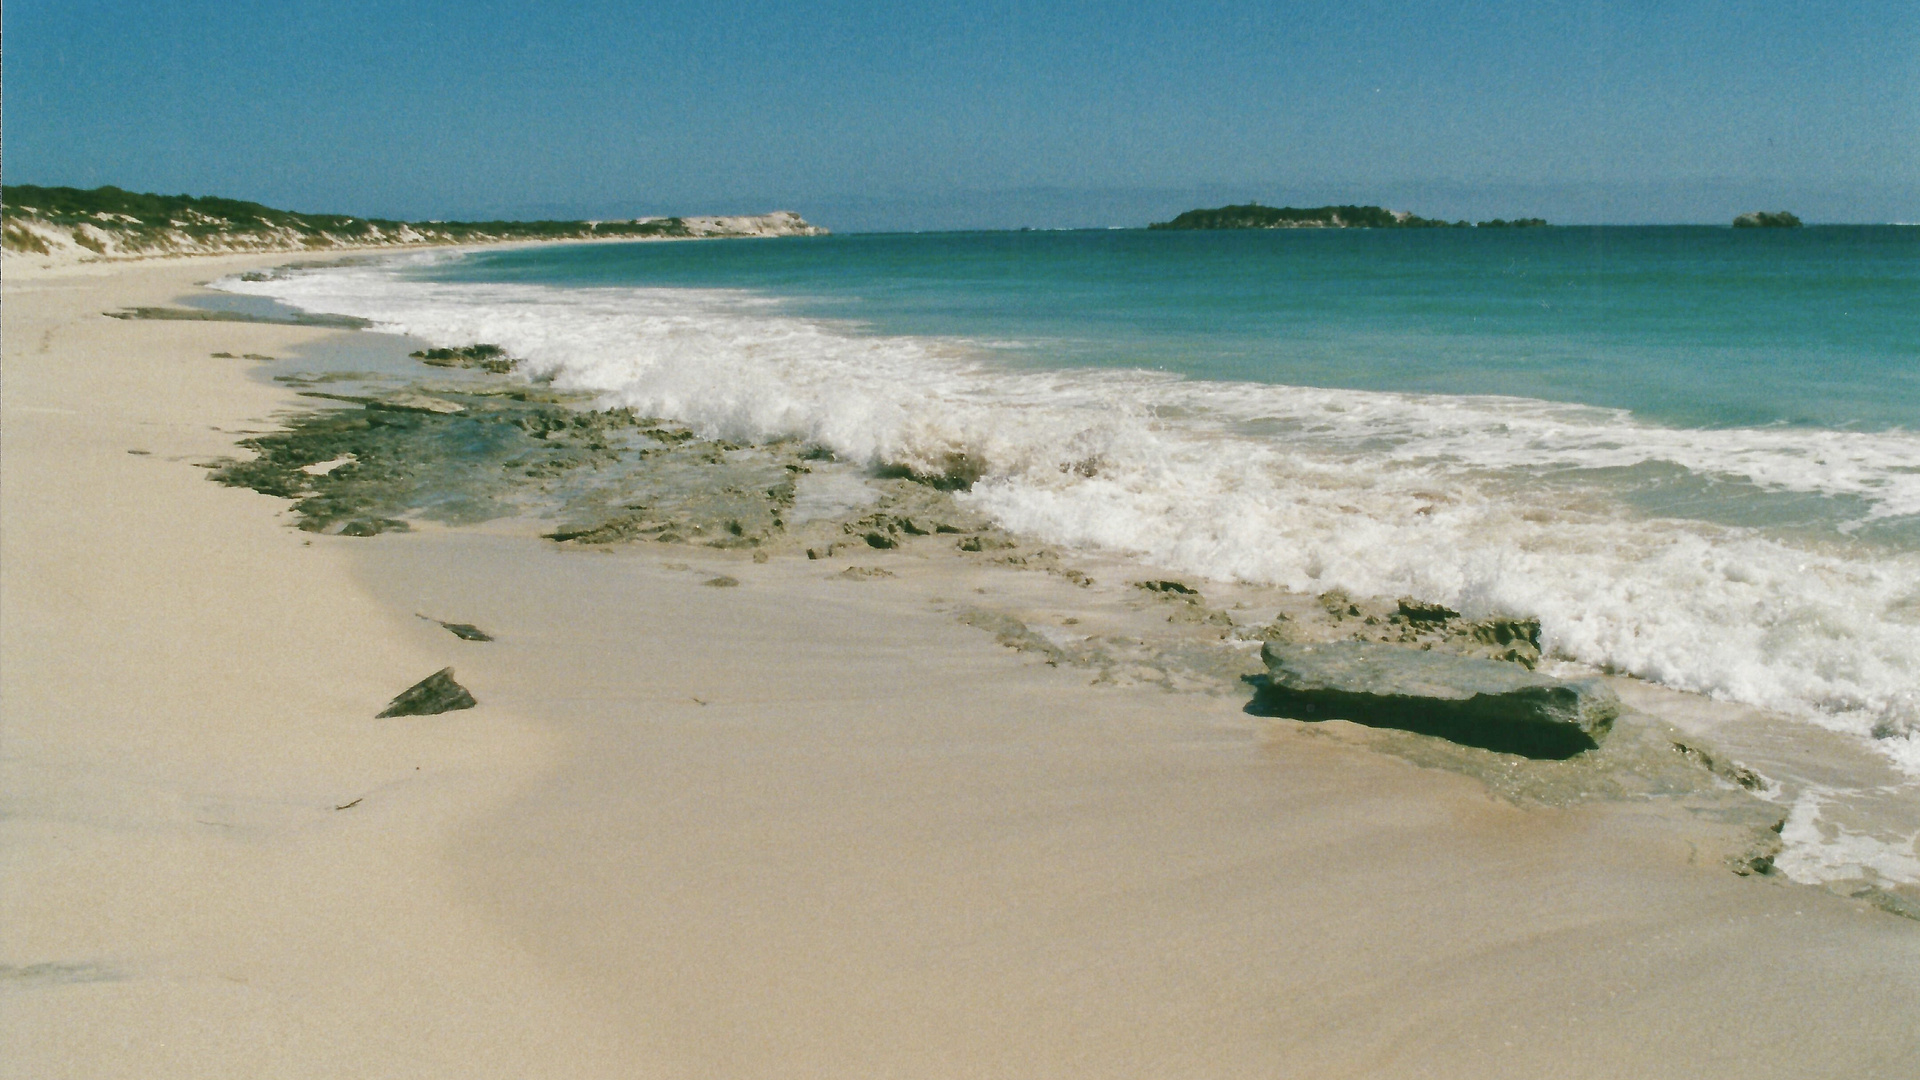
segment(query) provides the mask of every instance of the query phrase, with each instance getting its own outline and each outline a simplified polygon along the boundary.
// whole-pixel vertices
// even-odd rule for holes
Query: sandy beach
[[[853,1076],[1910,1077],[1920,1070],[1920,924],[1820,890],[1727,870],[1732,829],[1653,799],[1536,806],[1496,797],[1481,778],[1383,752],[1379,732],[1248,716],[1245,696],[1099,684],[954,618],[960,601],[1028,588],[1007,572],[904,552],[863,556],[890,576],[845,576],[846,562],[655,544],[575,551],[522,524],[351,537],[297,532],[282,500],[209,482],[202,467],[301,402],[233,355],[287,356],[340,331],[266,324],[114,320],[102,311],[171,303],[210,278],[287,259],[259,254],[8,274],[5,287],[0,643],[5,818],[0,820],[0,1076],[841,1077]],[[480,707],[426,718],[373,719],[396,692],[450,665]],[[484,627],[495,641],[463,641],[423,616]]]

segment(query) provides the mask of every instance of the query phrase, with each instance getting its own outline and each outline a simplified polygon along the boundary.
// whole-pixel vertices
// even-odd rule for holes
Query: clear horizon
[[[1444,219],[1537,216],[1562,224],[1724,223],[1740,211],[1788,209],[1810,222],[1920,222],[1920,7],[1894,3],[1648,5],[1631,11],[1594,5],[1328,4],[1001,4],[939,13],[855,3],[579,4],[561,13],[526,4],[332,2],[272,10],[190,0],[159,11],[114,0],[21,0],[6,10],[8,182],[218,195],[296,210],[408,219],[604,218],[792,209],[837,231],[1140,226],[1197,206],[1256,201],[1277,205],[1380,204]]]

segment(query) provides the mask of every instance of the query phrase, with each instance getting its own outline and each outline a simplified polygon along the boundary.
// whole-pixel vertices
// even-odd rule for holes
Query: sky
[[[4,180],[226,196],[298,210],[401,218],[620,217],[792,209],[838,230],[1140,225],[1196,206],[1255,200],[1277,204],[1376,203],[1438,217],[1542,216],[1557,222],[1723,222],[1745,209],[1791,209],[1811,221],[1920,221],[1920,1],[1700,0],[1316,2],[963,3],[546,0],[218,2],[211,0],[14,0],[4,6]]]

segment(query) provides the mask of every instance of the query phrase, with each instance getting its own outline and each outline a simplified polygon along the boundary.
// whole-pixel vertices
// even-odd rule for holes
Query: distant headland
[[[1474,223],[1464,220],[1452,222],[1420,217],[1409,212],[1391,210],[1377,206],[1343,205],[1312,208],[1270,207],[1258,204],[1243,204],[1210,209],[1195,209],[1183,213],[1169,221],[1150,224],[1148,229],[1194,230],[1241,229],[1356,228],[1490,228],[1541,227],[1549,224],[1541,218],[1495,219]]]
[[[1797,228],[1803,226],[1803,222],[1795,215],[1786,211],[1771,212],[1756,211],[1741,214],[1734,218],[1732,224],[1734,228]]]
[[[683,239],[813,236],[827,233],[790,210],[761,215],[721,217],[649,217],[610,221],[403,221],[287,211],[235,199],[135,193],[109,186],[92,189],[7,184],[0,192],[0,246],[9,258],[26,257],[63,262],[196,254],[491,243],[517,241]]]

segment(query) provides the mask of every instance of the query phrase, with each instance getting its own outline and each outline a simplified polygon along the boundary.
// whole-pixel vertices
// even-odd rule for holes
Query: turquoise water
[[[1498,394],[1626,409],[1649,421],[1682,426],[1800,425],[1859,430],[1920,426],[1920,227],[1823,227],[1795,230],[1606,227],[1489,231],[1308,230],[1211,233],[1122,231],[840,236],[796,241],[551,247],[487,253],[432,269],[441,281],[748,290],[787,299],[793,312],[857,323],[872,333],[963,338],[994,345],[1008,364],[1138,367],[1203,379],[1442,394]]]

